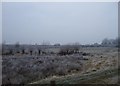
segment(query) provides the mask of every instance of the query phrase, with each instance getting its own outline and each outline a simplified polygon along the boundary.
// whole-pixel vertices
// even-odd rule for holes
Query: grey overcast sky
[[[112,39],[117,37],[118,35],[118,3],[112,2],[55,2],[38,2],[40,3],[34,2],[4,2],[2,5],[2,28],[3,26],[2,35],[2,40],[6,42],[7,43],[15,43],[19,41],[22,44],[33,44],[37,43],[40,44],[44,41],[49,41],[51,44],[58,43],[64,44],[78,42],[81,44],[87,44],[96,43],[94,42],[100,43],[104,38],[108,38]]]

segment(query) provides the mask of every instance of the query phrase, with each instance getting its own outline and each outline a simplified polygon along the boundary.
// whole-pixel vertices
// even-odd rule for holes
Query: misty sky
[[[116,3],[108,2],[99,3],[95,2],[91,3],[89,2],[85,3],[81,2],[72,3],[68,2],[56,2],[58,3],[52,2],[38,2],[40,3],[34,2],[17,2],[15,3],[11,2],[5,3],[5,1],[2,5],[2,29],[2,40],[6,42],[7,43],[15,43],[19,41],[22,44],[34,44],[36,43],[41,44],[44,40],[45,42],[47,41],[51,43],[51,44],[58,43],[64,44],[78,42],[82,44],[88,44],[95,43],[95,42],[99,43],[105,38],[111,38],[109,39],[116,38],[118,35],[118,12],[117,1]]]

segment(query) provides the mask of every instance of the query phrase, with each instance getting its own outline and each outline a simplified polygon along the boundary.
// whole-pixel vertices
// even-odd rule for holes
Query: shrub
[[[67,45],[63,47],[62,47],[59,52],[58,54],[61,55],[68,55],[72,54],[79,53],[79,46],[71,45]]]

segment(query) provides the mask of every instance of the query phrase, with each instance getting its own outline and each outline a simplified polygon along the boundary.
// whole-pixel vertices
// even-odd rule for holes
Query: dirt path
[[[109,77],[109,79],[116,76],[118,76],[118,69],[107,69],[109,70],[100,71],[87,74],[82,75],[78,74],[73,75],[69,76],[59,77],[53,77],[42,80],[32,83],[33,84],[49,84],[51,80],[52,81],[55,81],[57,85],[58,84],[86,84],[84,83],[88,84],[92,83],[107,84],[111,81],[109,80],[109,82],[105,80],[108,79]]]

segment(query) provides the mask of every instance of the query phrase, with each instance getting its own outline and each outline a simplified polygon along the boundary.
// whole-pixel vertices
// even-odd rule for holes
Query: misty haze
[[[44,41],[48,41],[52,44],[56,43],[60,43],[64,44],[69,43],[78,42],[82,44],[90,44],[95,42],[100,43],[104,38],[115,39],[118,35],[118,20],[118,12],[117,3],[68,3],[41,3],[24,3],[20,2],[22,3],[3,3],[2,7],[3,11],[3,23],[3,40],[7,43],[13,44],[19,41],[20,43],[25,44],[32,44],[36,43],[40,44]]]
[[[119,67],[118,62],[118,58],[120,39],[118,36],[118,3],[112,2],[70,2],[11,2],[3,2],[2,5],[2,49],[1,53],[3,62],[2,63],[2,84],[51,84],[55,85],[60,84],[87,84],[85,83],[92,84],[118,84],[118,71],[117,71]]]

